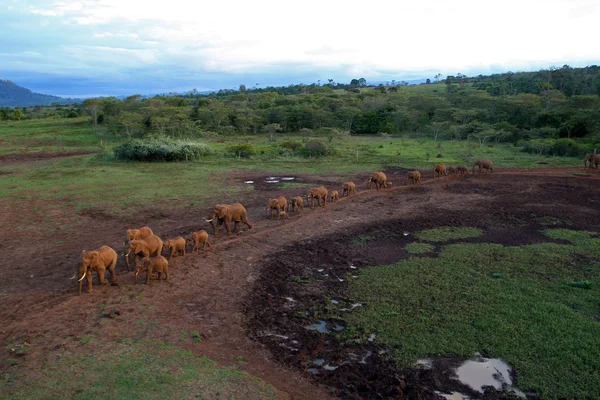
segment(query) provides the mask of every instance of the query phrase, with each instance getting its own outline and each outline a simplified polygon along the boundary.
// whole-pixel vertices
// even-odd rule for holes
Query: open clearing
[[[269,196],[305,194],[305,185],[323,185],[338,190],[350,174],[260,174],[244,171],[228,173],[226,180],[236,185],[252,185],[254,190],[228,194],[228,199],[243,202],[255,227],[233,238],[220,237],[209,252],[173,259],[170,282],[134,283],[133,273],[127,273],[121,257],[118,266],[119,286],[100,286],[94,277],[94,293],[77,296],[73,276],[82,249],[91,249],[106,244],[123,253],[125,229],[147,225],[164,239],[210,227],[204,220],[212,203],[182,208],[150,207],[116,215],[84,207],[73,213],[70,207],[55,206],[70,199],[57,196],[51,201],[33,196],[0,199],[1,291],[0,334],[5,345],[0,360],[3,379],[0,391],[10,398],[28,398],[27,393],[77,398],[114,398],[105,381],[122,384],[121,396],[161,388],[163,396],[222,398],[326,398],[339,395],[346,398],[405,397],[438,398],[435,392],[480,394],[449,378],[448,367],[481,351],[485,356],[502,358],[515,368],[516,388],[543,398],[598,397],[598,346],[588,346],[589,340],[598,337],[600,263],[597,234],[600,230],[600,174],[593,170],[580,177],[581,168],[520,170],[499,168],[495,173],[433,179],[431,171],[423,171],[424,185],[403,186],[406,169],[389,167],[386,172],[395,185],[392,190],[367,191],[364,184],[370,173],[351,175],[359,194],[323,208],[291,214],[287,221],[266,220],[264,207]],[[502,293],[518,297],[533,287],[527,298],[541,307],[538,315],[499,313],[498,305],[516,305],[497,300]],[[367,284],[383,277],[391,286],[381,288],[382,297],[403,293],[385,308],[367,295],[373,291]],[[572,372],[577,391],[571,387],[553,388],[565,376],[532,376],[540,371],[530,364],[548,365],[548,373]],[[407,366],[419,357],[445,355],[431,371]],[[156,354],[164,355],[148,383],[132,372],[148,363],[156,363]],[[570,372],[551,353],[552,346],[564,346],[576,371]],[[421,291],[441,294],[434,299],[405,292],[397,273]],[[305,327],[326,319],[326,328],[344,327],[339,334],[323,334]],[[557,257],[534,271],[518,270],[549,254]],[[96,363],[119,372],[104,376],[86,367]],[[455,305],[461,310],[453,324],[442,320]],[[436,286],[445,268],[462,273],[449,273],[446,286]],[[194,375],[200,368],[211,368],[205,384]],[[506,346],[500,341],[529,335],[534,338]],[[46,391],[58,375],[66,377],[63,386]],[[397,338],[398,322],[411,322],[401,338]],[[338,310],[356,302],[366,302],[348,313]],[[445,227],[439,239],[425,230]],[[335,368],[315,370],[315,359]],[[266,182],[276,177],[295,177],[294,181]],[[572,343],[566,339],[576,331],[581,333]],[[477,297],[489,286],[488,299]],[[482,313],[494,313],[495,318],[483,318]],[[551,324],[548,318],[569,323]],[[514,317],[515,325],[502,325]],[[513,252],[528,251],[526,258]],[[6,173],[0,179],[15,179]],[[454,290],[454,298],[443,294]],[[201,357],[216,361],[217,367]],[[518,348],[524,343],[535,348]],[[331,307],[334,298],[340,307]]]

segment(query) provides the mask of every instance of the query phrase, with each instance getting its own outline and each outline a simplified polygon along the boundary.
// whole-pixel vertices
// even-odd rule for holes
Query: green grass
[[[438,228],[430,229],[415,233],[415,236],[421,240],[432,242],[445,242],[450,240],[472,238],[480,236],[484,233],[482,229],[469,227],[440,227]]]
[[[226,183],[214,176],[235,172],[278,174],[338,174],[350,178],[353,174],[382,169],[389,164],[409,168],[430,169],[435,162],[444,162],[448,164],[470,163],[475,159],[484,157],[493,159],[498,169],[505,167],[540,167],[536,163],[541,157],[521,152],[509,143],[486,148],[469,141],[435,141],[427,139],[415,138],[353,136],[343,140],[335,139],[332,144],[336,151],[336,156],[312,159],[282,153],[281,142],[288,139],[307,140],[301,135],[281,135],[272,143],[265,135],[237,137],[208,137],[203,140],[214,150],[214,154],[197,161],[174,163],[115,162],[112,151],[121,141],[105,133],[101,128],[95,133],[87,118],[51,119],[0,123],[0,154],[14,154],[46,150],[52,152],[87,150],[99,151],[99,154],[47,160],[41,162],[0,166],[0,198],[15,202],[34,199],[46,200],[48,205],[57,201],[76,211],[98,208],[109,214],[131,213],[149,206],[165,207],[197,205],[215,201],[240,201],[253,187],[236,180],[227,179]],[[234,143],[252,143],[258,152],[253,159],[235,158],[228,154],[227,148]],[[550,167],[580,166],[580,160],[566,157],[546,158]],[[284,182],[282,187],[300,187],[304,184]],[[444,158],[435,158],[441,153]],[[99,146],[101,139],[104,147]]]
[[[433,245],[426,243],[419,243],[415,242],[413,243],[409,243],[409,244],[405,246],[405,249],[408,253],[413,254],[419,254],[433,252],[435,248]]]
[[[553,238],[571,238],[572,244],[544,243],[518,247],[504,247],[498,244],[453,244],[444,246],[436,258],[411,257],[396,264],[363,269],[361,279],[349,280],[349,295],[368,305],[348,315],[347,340],[364,340],[372,333],[377,333],[377,343],[390,349],[400,366],[411,366],[420,358],[451,355],[469,358],[476,352],[484,351],[507,362],[515,369],[518,387],[522,390],[535,392],[545,399],[570,398],[600,398],[600,347],[597,342],[600,335],[599,283],[600,279],[600,239],[589,233],[564,230],[553,230],[545,232]]]
[[[5,399],[128,399],[194,399],[199,397],[203,399],[273,399],[282,397],[275,389],[256,378],[232,368],[220,368],[212,361],[204,357],[198,357],[187,351],[153,340],[123,340],[115,343],[95,346],[83,354],[66,351],[59,357],[58,361],[46,366],[38,377],[26,380],[16,379],[13,383],[0,382],[0,391]]]

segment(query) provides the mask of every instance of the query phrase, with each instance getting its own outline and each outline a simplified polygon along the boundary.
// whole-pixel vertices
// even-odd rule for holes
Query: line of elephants
[[[210,247],[209,236],[205,230],[194,232],[186,239],[179,237],[163,242],[148,226],[137,229],[127,229],[127,237],[128,251],[124,253],[127,271],[130,272],[130,253],[134,253],[135,273],[135,283],[140,272],[146,272],[146,282],[149,283],[156,271],[159,280],[163,273],[167,281],[169,276],[169,260],[181,252],[185,257],[187,245],[192,245],[192,252],[199,252],[202,245],[202,250]],[[107,271],[111,273],[111,283],[116,284],[116,266],[118,257],[116,251],[107,245],[95,250],[83,251],[80,265],[77,272],[71,279],[78,278],[78,294],[82,291],[83,279],[87,277],[88,293],[92,293],[92,271],[96,272],[100,284],[109,284],[104,275]],[[254,227],[249,221],[246,208],[240,203],[218,204],[214,206],[210,218],[205,221],[212,225],[214,236],[218,237],[220,227],[224,224],[228,235],[232,234],[231,223],[234,222],[234,232],[239,235],[239,224],[245,224],[250,230]],[[334,189],[330,194],[324,186],[311,188],[306,195],[306,201],[312,209],[316,199],[318,207],[325,207],[328,197],[330,202],[336,202],[342,197],[356,194],[356,185],[351,181],[344,183],[340,191]],[[289,202],[283,195],[269,200],[265,210],[272,220],[274,210],[279,220],[288,218],[286,210],[296,212],[304,209],[303,196],[292,197]],[[433,178],[456,174],[468,174],[467,165],[447,166],[441,162],[433,167]],[[391,188],[392,184],[384,172],[379,171],[373,173],[366,183],[369,190],[374,183],[376,189]],[[474,161],[472,173],[477,166],[479,172],[493,172],[493,161],[486,159]],[[600,155],[592,154],[584,158],[584,167],[597,168],[600,163]],[[407,173],[406,185],[422,183],[420,171],[415,170]],[[171,250],[167,258],[162,255],[163,249]]]

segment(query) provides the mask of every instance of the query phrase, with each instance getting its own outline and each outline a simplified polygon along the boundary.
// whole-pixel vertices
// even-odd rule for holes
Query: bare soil
[[[79,338],[93,334],[101,341],[113,341],[123,337],[156,338],[180,345],[200,355],[205,355],[223,365],[236,365],[297,399],[356,398],[437,398],[434,390],[455,388],[478,397],[450,380],[443,365],[433,370],[397,370],[386,356],[386,350],[373,345],[354,347],[338,343],[335,335],[324,335],[305,329],[306,318],[297,317],[297,311],[319,311],[330,297],[346,299],[345,282],[335,278],[371,265],[388,264],[405,257],[402,249],[407,233],[443,225],[485,227],[487,235],[472,240],[518,245],[542,241],[538,230],[546,226],[600,231],[600,173],[589,170],[590,176],[574,176],[582,169],[508,169],[490,173],[432,179],[432,171],[423,171],[424,185],[404,186],[406,170],[392,167],[386,171],[395,188],[368,192],[364,183],[371,173],[354,176],[358,194],[313,210],[291,213],[287,221],[268,220],[264,215],[268,197],[305,195],[305,188],[282,189],[278,183],[264,183],[267,175],[231,174],[227,179],[258,182],[253,191],[236,200],[246,205],[255,229],[242,228],[240,236],[210,238],[214,248],[205,252],[172,259],[170,282],[134,283],[133,273],[126,271],[122,256],[118,265],[118,286],[101,286],[94,277],[94,291],[77,296],[75,280],[69,280],[76,270],[81,251],[109,245],[122,254],[126,229],[148,225],[164,240],[204,228],[212,234],[205,220],[211,205],[202,208],[188,207],[170,211],[162,207],[118,218],[94,209],[73,214],[66,206],[61,208],[41,201],[16,202],[0,198],[0,274],[0,336],[5,350],[0,352],[0,373],[12,371],[10,344],[28,342],[28,353],[21,357],[26,375],[34,378],[47,362],[52,362],[65,347],[85,349]],[[322,185],[338,191],[346,177],[294,175],[294,182]],[[327,362],[340,367],[332,371],[308,372],[312,361],[326,353]],[[351,241],[359,234],[374,238],[366,248]],[[291,276],[311,276],[315,285],[293,283]],[[201,333],[202,341],[182,340],[182,335],[193,331]],[[317,269],[327,269],[331,273],[325,278]],[[499,398],[494,392],[485,398]]]

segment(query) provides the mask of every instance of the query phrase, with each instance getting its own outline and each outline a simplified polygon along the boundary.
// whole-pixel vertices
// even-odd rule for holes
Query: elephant
[[[278,219],[280,220],[289,218],[288,217],[286,211],[281,211],[278,215]]]
[[[152,229],[146,226],[139,229],[128,229],[127,232],[127,239],[128,241],[136,239],[137,240],[141,239],[145,239],[148,237],[153,235],[153,233]]]
[[[280,212],[285,211],[285,210],[287,206],[287,201],[285,197],[283,196],[278,197],[280,198],[274,199],[270,199],[268,205],[267,203],[266,212],[267,214],[270,210],[270,216],[272,220],[273,214],[273,210],[277,210],[277,214],[278,216]]]
[[[199,252],[199,247],[201,243],[202,245],[202,250],[206,247],[210,248],[211,246],[208,240],[209,236],[207,232],[204,230],[199,230],[201,231],[194,232],[191,234],[187,241],[188,243],[192,243],[193,245],[192,252],[197,251],[195,252]]]
[[[335,190],[331,192],[330,196],[330,200],[331,202],[335,202],[339,201],[339,192]]]
[[[479,170],[479,173],[482,173],[482,169],[486,170],[490,172],[493,172],[493,162],[490,160],[485,159],[481,160],[477,160],[473,165],[473,174],[475,166],[478,166]]]
[[[168,240],[164,243],[164,247],[171,250],[170,254],[168,258],[169,260],[174,257],[178,256],[179,251],[183,251],[183,256],[187,255],[186,254],[186,240],[182,237],[181,236],[174,239]]]
[[[303,204],[303,199],[300,195],[295,197],[291,198],[289,203],[288,204],[288,211],[289,211],[291,207],[291,211],[302,210],[304,209]]]
[[[78,271],[71,279],[73,279],[80,275],[78,282],[78,294],[80,295],[82,291],[83,279],[87,277],[88,289],[88,293],[92,293],[92,271],[96,271],[98,278],[100,284],[108,284],[108,282],[105,278],[105,272],[108,270],[111,274],[111,283],[116,283],[116,274],[115,270],[117,262],[117,254],[110,246],[103,246],[97,250],[87,251],[83,250],[82,255],[82,259]]]
[[[384,187],[387,180],[385,173],[378,171],[380,172],[374,172],[367,182],[368,187],[370,190],[371,186],[371,183],[375,183],[377,191],[380,187]]]
[[[212,212],[211,218],[205,221],[210,223],[213,228],[214,235],[218,238],[218,231],[220,226],[224,223],[229,237],[231,234],[231,222],[235,223],[234,231],[239,236],[239,228],[238,224],[241,222],[247,225],[249,230],[254,227],[249,221],[247,212],[243,205],[239,203],[234,203],[232,204],[216,204]]]
[[[128,251],[125,255],[126,266],[128,271],[130,270],[129,265],[129,257],[132,250],[134,254],[134,263],[137,263],[139,258],[139,254],[142,254],[142,257],[149,257],[153,255],[161,255],[162,251],[164,245],[162,240],[156,235],[151,235],[145,239],[141,239],[137,240],[135,239],[130,241]]]
[[[407,175],[407,185],[412,182],[414,184],[418,183],[422,183],[421,180],[421,175],[419,171],[415,170],[416,171],[410,171]]]
[[[433,171],[434,175],[434,179],[436,176],[440,176],[441,177],[442,175],[447,176],[448,174],[445,164],[441,163],[435,165]]]
[[[457,167],[453,166],[449,166],[447,170],[448,170],[448,175],[453,175],[457,173]]]
[[[385,188],[392,188],[393,183],[390,181],[386,181],[385,184]]]
[[[327,189],[323,186],[319,186],[321,187],[315,187],[310,190],[307,194],[307,203],[310,203],[310,207],[314,209],[314,199],[316,199],[319,207],[324,207],[326,206],[326,201],[328,193]],[[323,200],[323,205],[321,206],[321,200]]]
[[[350,196],[351,193],[355,195],[356,195],[356,193],[355,189],[356,185],[352,182],[350,181],[345,183],[344,182],[342,189],[342,196],[340,197],[344,197],[344,195]]]
[[[153,272],[157,272],[159,281],[163,272],[165,275],[165,279],[167,282],[169,278],[168,267],[168,260],[161,255],[159,255],[151,258],[145,256],[137,267],[135,274],[135,281],[137,284],[137,279],[140,272],[147,271],[146,283],[149,284],[152,277]]]
[[[467,174],[468,176],[468,169],[466,165],[460,165],[456,167],[457,173],[462,174]]]
[[[590,154],[585,157],[584,162],[584,169],[587,168],[589,162],[589,169],[593,168],[593,164],[597,170],[600,163],[600,154]]]

